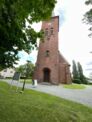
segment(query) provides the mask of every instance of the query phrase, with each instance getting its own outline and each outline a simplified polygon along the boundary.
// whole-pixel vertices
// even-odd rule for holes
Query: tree
[[[28,61],[26,64],[22,65],[19,66],[16,70],[21,73],[21,77],[25,77],[24,76],[27,78],[32,78],[33,76],[34,69],[35,67],[33,63]]]
[[[84,76],[82,67],[80,63],[79,62],[77,63],[78,69],[78,75],[81,82],[81,83],[85,84],[89,83],[88,82],[85,76]]]
[[[26,79],[28,78],[32,78],[33,76],[34,68],[35,68],[33,63],[30,61],[26,61],[28,62],[24,65],[21,65],[18,69],[17,67],[17,71],[21,73],[21,77],[25,78],[24,79],[22,90],[21,92],[23,92],[25,88]]]
[[[84,19],[84,22],[91,25],[89,29],[91,32],[89,35],[89,37],[92,37],[92,7],[90,10],[85,13],[84,17],[83,21]],[[88,0],[84,3],[87,5],[92,5],[92,0]]]
[[[78,79],[78,72],[76,64],[74,60],[73,61],[73,70],[72,68],[73,79]]]
[[[20,66],[16,68],[16,71],[20,73],[21,73],[21,77],[22,77],[26,76],[24,75],[25,69],[25,65],[20,65]]]
[[[73,63],[72,76],[73,74],[72,82],[80,84],[81,82],[79,78],[78,69],[75,61],[73,59]]]
[[[73,59],[73,72],[72,70],[73,77],[72,81],[75,83],[82,84],[80,83],[87,84],[88,83],[87,78],[84,76],[82,66],[78,61],[77,66],[76,63]]]
[[[42,33],[41,32],[37,32],[31,27],[32,23],[42,21],[50,18],[52,11],[53,10],[55,6],[56,0],[0,0],[0,69],[8,67],[13,66],[13,64],[16,64],[16,62],[19,58],[17,54],[18,54],[18,51],[22,51],[23,50],[27,52],[28,53],[32,50],[35,45],[36,47],[36,42],[37,38],[41,38],[42,37]],[[27,24],[28,22],[29,24],[29,25]]]

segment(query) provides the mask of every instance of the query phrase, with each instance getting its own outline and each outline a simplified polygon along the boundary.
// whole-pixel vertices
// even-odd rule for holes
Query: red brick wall
[[[46,34],[44,37],[44,42],[40,42],[38,54],[37,60],[36,67],[34,75],[34,79],[37,79],[39,83],[40,82],[43,82],[44,78],[43,80],[44,75],[43,77],[44,73],[43,72],[44,68],[48,68],[50,71],[50,82],[54,84],[59,84],[60,82],[67,82],[67,80],[65,81],[65,71],[63,70],[66,70],[62,67],[64,67],[63,64],[64,60],[62,63],[60,60],[60,55],[58,51],[58,38],[59,22],[59,17],[57,16],[52,18],[50,19],[52,20],[46,21],[45,20],[42,24],[42,28],[44,31],[44,32],[48,31],[48,37]],[[46,51],[48,50],[49,52],[49,56],[46,56]],[[53,35],[49,35],[51,34],[51,28],[53,28]]]

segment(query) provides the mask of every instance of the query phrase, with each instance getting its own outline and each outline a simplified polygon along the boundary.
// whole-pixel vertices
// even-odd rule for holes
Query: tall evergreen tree
[[[78,79],[78,72],[76,64],[74,60],[73,61],[73,68],[72,72],[73,76],[73,79]]]
[[[84,79],[83,70],[81,65],[78,61],[77,65],[78,69],[78,74],[79,78],[83,84],[83,77]]]
[[[89,83],[88,82],[85,76],[84,76],[82,67],[80,63],[78,61],[77,65],[78,69],[78,75],[81,82],[81,83],[85,84]]]
[[[73,67],[72,71],[73,79],[72,81],[75,83],[82,84],[80,83],[84,84],[87,84],[88,82],[86,77],[84,76],[82,66],[78,61],[77,65],[76,63],[73,59]]]
[[[72,82],[80,84],[81,82],[79,78],[78,69],[76,64],[74,60],[73,61],[73,66],[72,71],[72,75],[73,79],[72,77]]]

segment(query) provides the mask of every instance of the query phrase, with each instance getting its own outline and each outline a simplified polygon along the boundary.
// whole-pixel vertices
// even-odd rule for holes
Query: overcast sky
[[[59,49],[60,51],[69,63],[72,65],[72,60],[75,60],[77,62],[79,61],[82,65],[83,66],[84,74],[89,74],[89,70],[86,69],[92,69],[92,65],[88,65],[91,64],[92,64],[92,54],[89,52],[92,51],[92,38],[89,38],[88,36],[89,32],[88,29],[88,25],[87,25],[82,22],[83,16],[85,13],[85,12],[90,8],[85,5],[85,0],[58,0],[58,1],[55,8],[54,13],[55,11],[55,15],[59,15],[60,19],[59,30]],[[33,51],[29,56],[24,52],[20,53],[21,58],[22,57],[19,64],[23,64],[25,63],[27,59],[29,59],[34,62],[36,61],[36,57],[37,55],[36,51]],[[37,25],[35,25],[33,26],[39,29],[37,30],[40,30],[40,26],[41,24]]]

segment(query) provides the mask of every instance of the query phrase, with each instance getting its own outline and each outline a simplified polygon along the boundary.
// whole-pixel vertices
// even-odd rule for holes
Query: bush
[[[86,77],[84,76],[82,83],[84,84],[88,84],[88,81]]]
[[[92,85],[92,82],[88,82],[89,85]]]
[[[79,79],[73,79],[72,82],[74,83],[81,84],[81,80]]]

